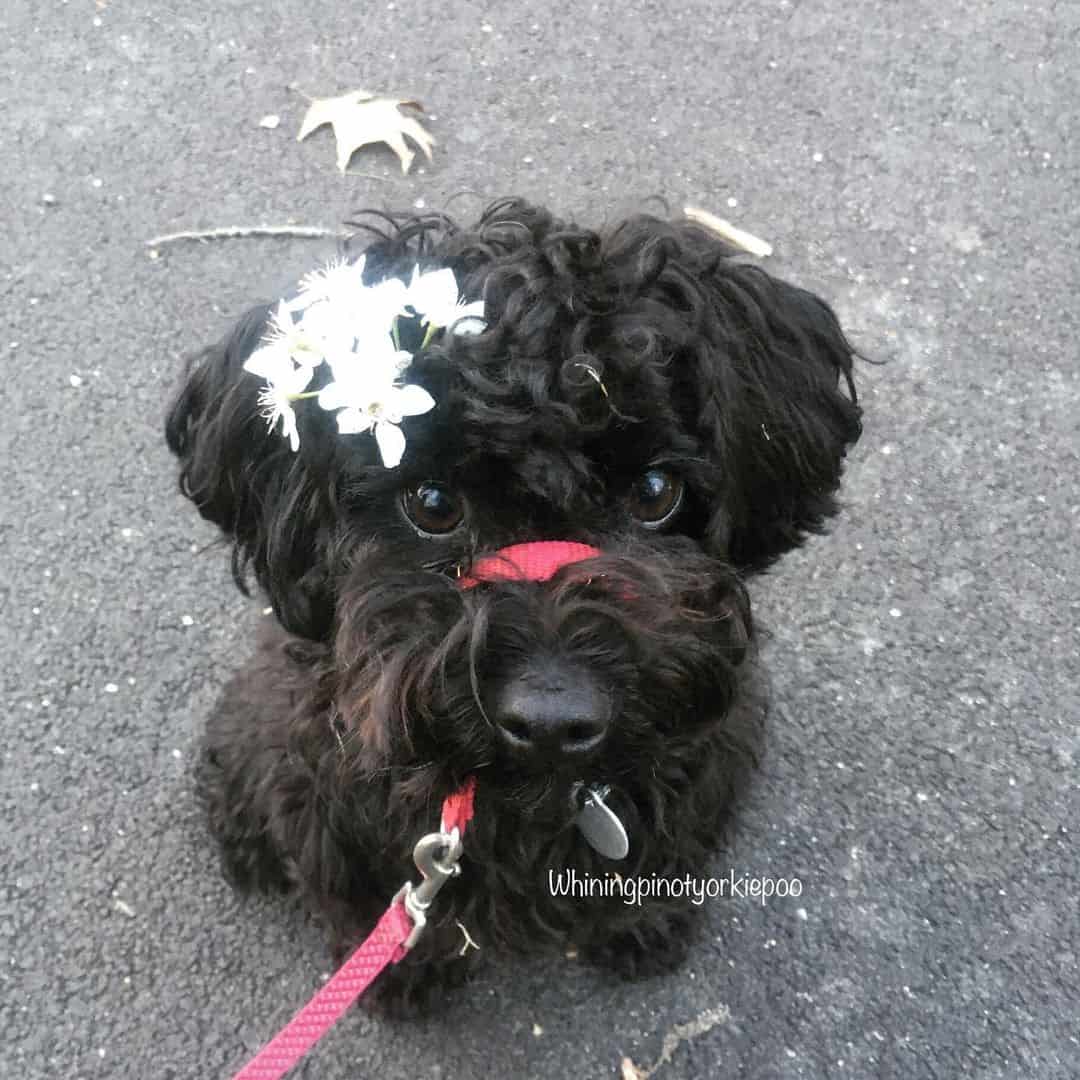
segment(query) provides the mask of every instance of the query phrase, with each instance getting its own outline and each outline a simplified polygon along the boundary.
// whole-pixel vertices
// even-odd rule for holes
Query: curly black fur
[[[330,413],[299,408],[301,452],[267,429],[255,403],[260,382],[240,367],[260,340],[269,306],[254,308],[222,343],[195,357],[167,421],[168,443],[181,461],[180,488],[233,542],[233,571],[242,589],[249,570],[272,602],[278,621],[230,684],[208,725],[200,782],[229,875],[240,885],[297,888],[326,921],[339,955],[364,934],[402,882],[413,877],[410,847],[437,822],[440,801],[469,775],[477,776],[477,813],[467,838],[462,874],[441,893],[422,944],[378,984],[384,1002],[411,1005],[440,982],[457,980],[478,954],[459,960],[462,923],[487,953],[571,941],[596,960],[636,972],[679,957],[692,904],[552,897],[547,872],[573,866],[581,874],[700,876],[721,840],[758,752],[763,707],[753,689],[752,622],[743,580],[813,534],[832,516],[846,447],[861,433],[849,345],[825,302],[750,265],[696,226],[639,215],[602,234],[559,221],[542,208],[505,199],[464,230],[442,215],[369,219],[365,280],[410,275],[414,267],[451,266],[466,298],[483,298],[488,329],[478,336],[445,335],[416,356],[408,378],[431,391],[438,408],[404,423],[409,448],[399,469],[383,469],[370,436],[338,436]],[[605,688],[616,719],[602,754],[588,765],[534,772],[502,756],[488,713],[494,690],[540,655],[575,666]],[[606,554],[563,569],[550,585],[503,583],[458,589],[454,571],[507,544],[554,538],[590,542]],[[607,782],[632,840],[628,860],[614,865],[592,852],[571,823],[580,783]],[[434,480],[462,495],[469,510],[464,526],[444,539],[420,534],[401,510],[402,489]],[[634,479],[658,465],[686,481],[686,498],[662,530],[645,529],[626,509]]]

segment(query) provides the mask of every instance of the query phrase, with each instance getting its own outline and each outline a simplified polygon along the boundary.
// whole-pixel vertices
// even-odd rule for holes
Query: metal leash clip
[[[448,881],[459,874],[461,870],[459,862],[463,849],[459,828],[455,827],[448,832],[438,832],[425,835],[417,843],[413,852],[414,861],[423,879],[418,885],[407,881],[394,897],[394,903],[401,901],[413,923],[413,928],[407,939],[402,943],[402,948],[408,950],[414,945],[427,923],[426,913],[436,895]]]

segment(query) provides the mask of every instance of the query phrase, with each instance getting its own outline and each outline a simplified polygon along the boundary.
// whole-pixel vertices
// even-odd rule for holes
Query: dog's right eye
[[[464,519],[465,513],[464,502],[441,485],[425,482],[405,490],[402,496],[402,504],[405,514],[415,527],[425,534],[435,536],[448,534],[456,529]]]
[[[681,507],[684,493],[684,483],[682,479],[662,468],[653,468],[642,474],[636,481],[629,494],[629,508],[634,517],[646,527],[652,529],[660,528],[672,519]]]

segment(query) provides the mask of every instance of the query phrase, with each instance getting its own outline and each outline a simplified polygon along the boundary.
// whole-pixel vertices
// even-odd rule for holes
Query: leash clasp
[[[463,848],[459,829],[455,826],[451,831],[426,834],[418,841],[413,852],[414,861],[423,879],[418,885],[407,881],[394,897],[394,903],[401,901],[414,926],[408,937],[402,944],[403,949],[408,950],[414,945],[427,923],[426,913],[436,895],[448,881],[459,874],[461,869],[459,863]]]

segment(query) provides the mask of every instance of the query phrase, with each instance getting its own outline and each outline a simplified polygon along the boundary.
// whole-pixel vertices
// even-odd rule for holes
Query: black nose
[[[532,669],[506,682],[496,696],[493,719],[505,746],[514,756],[538,764],[552,764],[585,759],[601,746],[609,729],[610,703],[607,696],[588,674],[562,665],[549,665],[540,670]]]

